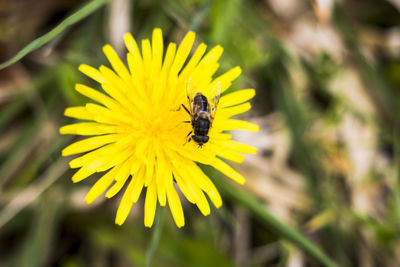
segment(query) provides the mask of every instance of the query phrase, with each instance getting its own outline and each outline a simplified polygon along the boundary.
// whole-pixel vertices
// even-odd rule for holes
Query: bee
[[[201,147],[210,140],[208,134],[209,130],[212,126],[212,123],[215,117],[216,111],[217,106],[220,98],[221,90],[221,83],[217,82],[211,92],[210,102],[204,94],[200,92],[197,86],[194,86],[191,79],[189,79],[187,85],[187,95],[189,107],[191,107],[190,112],[183,103],[182,106],[191,117],[191,121],[184,121],[187,123],[191,123],[192,127],[192,131],[189,132],[187,136],[189,143],[192,139]]]

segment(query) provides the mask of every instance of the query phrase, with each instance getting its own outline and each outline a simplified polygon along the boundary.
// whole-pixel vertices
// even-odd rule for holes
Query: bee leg
[[[191,138],[190,138],[188,139],[187,139],[185,143],[182,145],[185,145],[191,141]]]
[[[180,107],[183,107],[188,114],[191,115],[190,111],[188,110],[184,104],[182,104],[179,108],[180,110]]]
[[[182,145],[184,145],[189,142],[191,141],[191,137],[189,137],[192,133],[194,131],[190,131],[187,135],[186,138],[186,142]]]
[[[170,110],[173,111],[180,111],[181,109],[182,106],[186,112],[191,116],[191,114],[189,110],[187,109],[189,108],[185,108],[187,107],[183,104],[182,103],[180,107],[179,105],[179,108],[175,110]]]
[[[192,121],[181,121],[180,123],[176,125],[176,127],[182,124],[183,123],[192,123]]]

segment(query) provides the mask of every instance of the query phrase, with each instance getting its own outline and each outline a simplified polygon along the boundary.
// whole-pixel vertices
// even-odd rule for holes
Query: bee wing
[[[219,102],[220,98],[221,90],[221,83],[219,82],[217,82],[213,88],[211,92],[211,97],[210,101],[211,111],[212,118],[214,118],[216,113],[217,106]]]
[[[193,109],[193,103],[194,97],[199,90],[198,88],[193,81],[192,78],[189,78],[187,84],[186,90],[187,92],[187,96],[189,104],[189,107],[193,113],[192,107]]]

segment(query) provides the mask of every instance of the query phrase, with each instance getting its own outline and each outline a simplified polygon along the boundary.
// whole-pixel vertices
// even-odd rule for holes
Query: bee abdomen
[[[210,126],[210,121],[206,119],[198,119],[195,124],[194,127],[194,133],[197,135],[206,136],[208,133]]]

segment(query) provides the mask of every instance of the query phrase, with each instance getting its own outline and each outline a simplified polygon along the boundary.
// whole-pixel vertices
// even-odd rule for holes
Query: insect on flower
[[[201,42],[194,50],[195,32],[188,32],[179,44],[171,43],[165,48],[161,28],[153,31],[151,41],[145,38],[139,45],[130,33],[125,34],[124,39],[128,51],[125,64],[110,45],[104,45],[103,50],[109,62],[109,67],[102,65],[97,68],[82,64],[78,69],[97,83],[94,88],[78,83],[74,89],[93,101],[80,106],[68,107],[64,114],[68,117],[80,120],[60,128],[60,134],[88,136],[69,145],[61,151],[63,156],[78,155],[69,162],[70,167],[78,169],[71,179],[76,183],[92,176],[97,179],[85,197],[85,201],[90,204],[103,194],[110,199],[118,194],[122,196],[116,214],[115,222],[120,226],[125,222],[134,204],[142,197],[144,201],[144,226],[152,227],[157,207],[169,206],[172,217],[178,227],[184,226],[185,222],[181,201],[187,201],[197,206],[203,215],[209,215],[211,211],[209,201],[217,208],[222,205],[222,199],[212,180],[197,164],[209,165],[241,185],[246,179],[223,160],[241,163],[244,159],[244,154],[256,154],[256,148],[233,140],[229,131],[233,130],[258,131],[258,126],[250,122],[232,117],[250,110],[251,105],[248,101],[255,96],[255,89],[248,88],[219,96],[227,90],[241,73],[241,67],[234,67],[221,75],[214,77],[219,67],[218,61],[224,49],[218,45],[207,51],[207,45]],[[183,105],[190,116],[188,123],[181,123],[189,118],[185,111],[176,112],[176,108]],[[186,144],[188,137],[194,141]]]
[[[193,85],[192,79],[189,79],[187,86],[187,96],[189,104],[191,111],[189,111],[183,103],[182,106],[188,113],[191,117],[191,121],[184,121],[192,124],[192,131],[189,132],[187,136],[189,143],[193,139],[201,148],[204,144],[208,142],[209,138],[208,133],[212,124],[213,120],[215,116],[217,106],[220,98],[221,90],[221,83],[219,82],[215,85],[211,92],[211,97],[209,102],[206,96],[202,93],[200,91],[198,87]],[[194,133],[191,137],[189,136]]]

